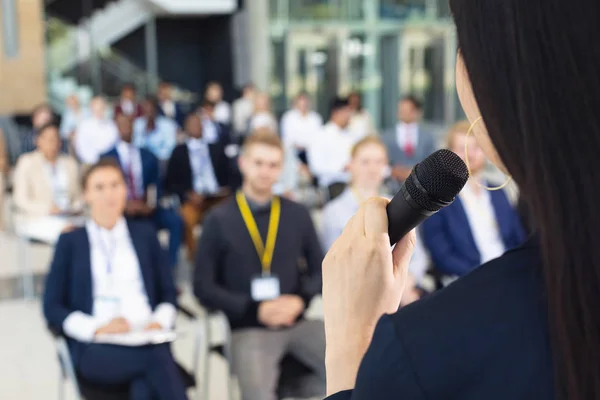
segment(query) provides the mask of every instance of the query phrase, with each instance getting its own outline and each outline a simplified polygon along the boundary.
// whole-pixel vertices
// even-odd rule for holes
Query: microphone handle
[[[418,208],[403,184],[400,190],[393,198],[387,206],[386,210],[388,218],[388,231],[391,245],[394,245],[408,233],[426,219],[434,213]]]

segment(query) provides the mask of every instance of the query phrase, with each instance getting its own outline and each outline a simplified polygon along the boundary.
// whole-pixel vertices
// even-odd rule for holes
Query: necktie
[[[133,155],[134,151],[131,145],[129,148],[129,161],[127,171],[127,176],[129,196],[131,199],[136,200],[137,198],[137,193],[135,185],[135,176],[133,170]]]
[[[414,139],[414,128],[411,126],[406,125],[406,130],[404,150],[404,151],[407,157],[411,158],[413,157],[415,152]]]

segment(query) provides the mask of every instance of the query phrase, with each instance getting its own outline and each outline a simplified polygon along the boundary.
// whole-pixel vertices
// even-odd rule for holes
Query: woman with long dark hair
[[[332,399],[478,399],[553,399],[588,400],[600,399],[600,276],[600,250],[596,233],[600,227],[598,155],[600,145],[600,49],[589,40],[600,36],[600,2],[589,0],[450,0],[458,35],[457,85],[460,100],[480,146],[493,162],[512,176],[529,208],[537,231],[527,244],[485,264],[447,288],[397,312],[415,235],[407,235],[390,253],[387,234],[386,200],[370,200],[358,211],[328,255],[323,266],[323,294],[327,343],[328,391]]]

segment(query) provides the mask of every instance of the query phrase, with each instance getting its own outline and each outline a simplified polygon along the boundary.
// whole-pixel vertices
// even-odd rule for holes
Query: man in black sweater
[[[272,188],[281,173],[283,161],[283,148],[279,137],[269,133],[258,133],[247,138],[239,162],[243,177],[243,186],[236,196],[216,208],[207,216],[197,249],[194,285],[195,294],[203,305],[224,311],[232,327],[232,367],[239,379],[243,400],[276,400],[280,361],[288,354],[312,370],[313,374],[301,391],[304,396],[322,396],[325,392],[325,371],[324,367],[325,347],[323,321],[304,320],[303,315],[312,297],[320,292],[323,253],[309,213],[303,206],[272,194]]]

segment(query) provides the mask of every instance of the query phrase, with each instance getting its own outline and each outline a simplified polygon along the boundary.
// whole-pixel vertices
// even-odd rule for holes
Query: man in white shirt
[[[219,83],[215,82],[210,82],[207,86],[205,93],[205,99],[215,104],[215,111],[214,115],[215,121],[222,124],[229,125],[231,121],[231,109],[230,104],[223,100],[223,88]]]
[[[310,100],[307,92],[301,92],[296,98],[294,102],[294,107],[283,114],[281,122],[281,133],[283,140],[285,146],[296,149],[299,159],[305,164],[307,163],[306,152],[312,142],[322,129],[323,122],[321,116],[310,109]]]
[[[114,146],[119,139],[118,131],[115,124],[111,119],[107,118],[106,111],[106,101],[101,97],[94,97],[91,102],[91,110],[92,116],[84,120],[78,128],[74,141],[75,152],[78,158],[83,164],[90,165],[98,161],[100,155],[104,153]]]
[[[397,183],[403,182],[409,175],[414,165],[420,162],[436,149],[435,141],[432,134],[427,131],[419,124],[422,117],[422,104],[419,100],[412,96],[407,96],[399,101],[398,106],[398,123],[392,128],[385,131],[383,139],[388,149],[392,169],[391,174]]]
[[[308,154],[308,163],[310,170],[318,179],[319,186],[328,190],[329,200],[331,200],[343,192],[350,177],[346,169],[347,165],[350,160],[351,150],[356,141],[346,130],[351,115],[347,99],[337,97],[332,101],[330,121],[325,125],[320,133],[316,135],[310,146]]]
[[[158,102],[158,107],[160,115],[173,120],[177,124],[178,128],[182,128],[184,123],[185,115],[181,107],[173,98],[173,88],[171,84],[163,81],[159,85],[157,94]]]
[[[233,125],[234,133],[239,136],[243,136],[248,129],[250,118],[252,117],[254,110],[254,106],[255,88],[253,84],[249,83],[244,86],[242,90],[242,97],[234,101],[233,106]]]

